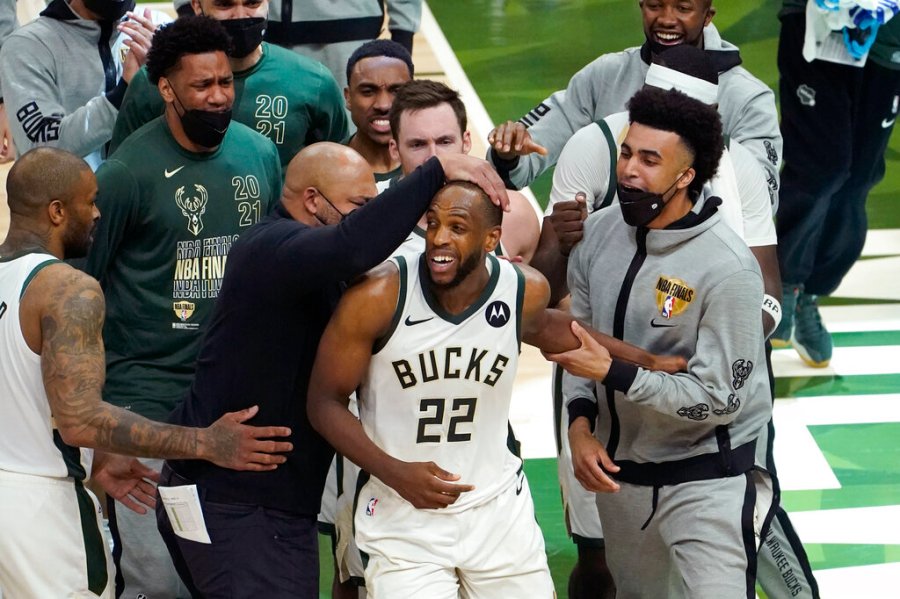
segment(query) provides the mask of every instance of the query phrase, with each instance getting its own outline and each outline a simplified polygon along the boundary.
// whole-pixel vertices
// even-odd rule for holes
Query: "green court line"
[[[900,374],[885,374],[881,375],[825,376],[803,377],[791,377],[777,378],[775,384],[776,398],[804,397],[834,395],[857,395],[897,393],[900,389]]]
[[[811,543],[805,545],[813,570],[892,563],[900,562],[900,545],[873,545],[851,544],[821,544]]]
[[[832,339],[835,347],[850,347],[883,346],[900,345],[900,331],[863,331],[861,332],[846,332],[832,333]]]
[[[860,305],[898,304],[900,304],[900,300],[893,300],[880,298],[864,298],[846,297],[820,296],[818,302],[819,306],[837,306]]]

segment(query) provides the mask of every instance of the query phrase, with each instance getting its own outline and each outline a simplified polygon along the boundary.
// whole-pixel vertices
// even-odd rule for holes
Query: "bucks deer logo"
[[[179,187],[176,193],[176,204],[181,210],[184,216],[188,218],[188,231],[197,236],[202,231],[203,227],[202,217],[205,212],[208,199],[208,194],[206,188],[199,184],[195,184],[194,187],[197,195],[186,197],[184,186]]]

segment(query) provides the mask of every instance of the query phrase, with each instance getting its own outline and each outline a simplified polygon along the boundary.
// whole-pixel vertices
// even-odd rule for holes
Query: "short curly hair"
[[[148,78],[153,84],[157,84],[160,78],[166,76],[183,55],[198,54],[220,51],[226,54],[230,51],[231,41],[224,27],[216,20],[206,16],[185,16],[160,27],[153,36],[151,47],[147,55],[146,63]]]
[[[676,90],[664,90],[652,87],[646,87],[637,92],[628,102],[629,116],[630,123],[638,123],[656,129],[672,132],[678,135],[692,154],[695,177],[689,186],[691,192],[699,193],[703,185],[713,177],[717,170],[724,147],[721,119],[715,108]]]

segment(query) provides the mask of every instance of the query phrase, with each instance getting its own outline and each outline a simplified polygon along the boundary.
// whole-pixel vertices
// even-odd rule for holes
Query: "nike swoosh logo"
[[[432,320],[435,317],[429,317],[424,319],[418,320],[412,320],[410,316],[408,316],[405,320],[405,325],[409,326],[413,326],[419,324]]]
[[[887,129],[893,126],[894,123],[896,119],[894,117],[894,119],[887,120],[889,119],[884,119],[881,124],[882,128]]]
[[[675,327],[678,325],[676,324],[662,323],[658,323],[654,320],[656,319],[651,319],[651,327],[656,328],[670,328]]]
[[[181,170],[183,169],[185,165],[183,165],[171,171],[167,169],[165,169],[164,174],[166,178],[170,178],[176,174]]]

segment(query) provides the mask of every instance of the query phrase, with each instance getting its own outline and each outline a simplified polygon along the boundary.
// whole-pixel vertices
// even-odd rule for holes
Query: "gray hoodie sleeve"
[[[0,48],[2,48],[3,44],[8,37],[17,26],[16,13],[16,0],[0,0]]]
[[[125,91],[123,82],[107,96],[99,95],[69,114],[63,108],[62,91],[56,83],[56,76],[52,67],[57,60],[40,40],[17,33],[7,40],[0,55],[0,77],[11,130],[17,150],[21,154],[36,146],[49,146],[61,148],[80,156],[85,156],[96,150],[110,139],[118,110],[112,102],[114,97],[120,100]]]
[[[570,311],[574,318],[587,322],[592,322],[590,308],[590,291],[587,265],[588,251],[584,251],[585,243],[580,243],[575,248],[570,256],[568,270],[568,284],[571,297]],[[563,401],[567,408],[574,402],[582,403],[586,400],[592,403],[596,403],[595,391],[596,387],[596,381],[572,375],[563,370]],[[587,415],[580,412],[578,415]]]
[[[707,299],[697,333],[696,353],[689,360],[687,372],[673,375],[637,368],[636,376],[628,389],[623,389],[626,400],[648,407],[682,421],[693,421],[704,426],[727,424],[736,418],[746,400],[744,383],[754,368],[766,368],[765,364],[755,363],[763,342],[763,334],[759,322],[759,308],[763,294],[762,279],[757,271],[744,269],[726,278],[707,293]]]
[[[388,26],[390,33],[391,31],[393,41],[400,43],[409,49],[412,47],[412,38],[414,33],[418,30],[421,21],[422,7],[422,0],[387,0],[387,9],[389,21]],[[409,45],[405,44],[408,40]]]
[[[734,73],[727,89],[720,83],[720,94],[726,93],[739,98],[730,104],[741,109],[732,111],[719,110],[723,121],[723,130],[733,139],[749,150],[764,169],[773,213],[777,212],[779,183],[780,178],[779,171],[783,147],[783,143],[779,127],[774,92],[744,71]]]

